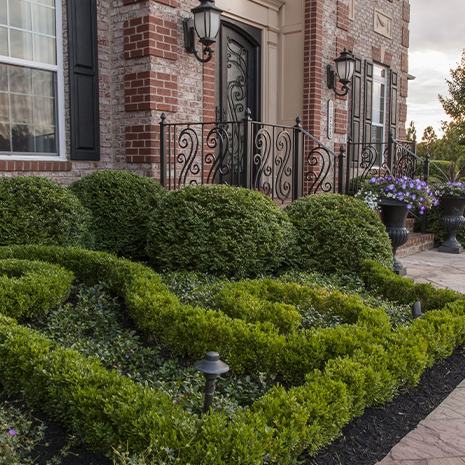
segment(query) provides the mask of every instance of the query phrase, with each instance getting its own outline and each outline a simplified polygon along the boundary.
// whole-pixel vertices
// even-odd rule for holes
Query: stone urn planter
[[[381,218],[385,226],[391,242],[394,259],[394,264],[393,268],[394,272],[400,275],[406,275],[407,269],[396,259],[396,253],[398,248],[407,242],[409,234],[406,223],[408,212],[407,204],[403,202],[396,200],[385,199],[380,202]]]
[[[440,202],[442,211],[441,220],[448,232],[448,238],[439,248],[439,252],[458,254],[463,253],[463,248],[457,239],[457,232],[465,226],[465,219],[464,215],[465,203],[465,197],[441,197]]]

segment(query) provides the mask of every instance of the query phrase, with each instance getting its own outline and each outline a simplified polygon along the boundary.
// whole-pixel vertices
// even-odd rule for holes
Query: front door
[[[256,28],[230,20],[223,20],[220,31],[220,56],[218,66],[219,80],[219,115],[222,120],[229,121],[242,121],[246,115],[246,109],[250,108],[253,120],[258,120],[260,116],[260,65],[261,31]]]
[[[218,173],[217,182],[246,187],[250,187],[246,178],[247,151],[245,150],[244,131],[245,127],[243,123],[248,108],[251,112],[251,116],[254,121],[259,121],[260,115],[260,71],[261,49],[261,31],[256,28],[230,20],[224,20],[221,25],[219,42],[218,77],[217,81],[218,87],[217,119],[224,123],[224,129],[227,133],[228,142],[222,154],[221,167]]]

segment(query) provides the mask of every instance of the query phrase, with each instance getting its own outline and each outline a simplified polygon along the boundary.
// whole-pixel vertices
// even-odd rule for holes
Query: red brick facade
[[[159,138],[159,125],[161,113],[166,113],[169,122],[214,120],[217,101],[217,52],[210,63],[203,65],[184,50],[182,20],[190,15],[191,8],[198,4],[197,0],[97,0],[100,131],[100,161],[68,161],[70,149],[69,134],[70,133],[66,12],[66,1],[62,0],[63,8],[65,92],[67,151],[60,161],[46,160],[0,160],[0,175],[33,174],[48,176],[67,184],[96,169],[106,168],[127,169],[149,176],[160,177]],[[303,72],[303,99],[294,114],[301,113],[304,128],[326,144],[336,148],[347,141],[351,96],[339,98],[326,86],[326,67],[345,48],[352,51],[360,59],[385,65],[399,75],[398,106],[399,136],[403,136],[406,110],[410,8],[409,0],[354,0],[355,10],[352,18],[349,0],[300,0],[304,17]],[[385,37],[373,31],[373,17],[375,9],[381,9],[392,19],[392,38]],[[334,99],[334,138],[327,139],[327,102]],[[245,18],[246,9],[235,17],[233,5],[227,15],[233,19],[261,27]],[[268,76],[263,68],[262,81],[278,80],[279,76]],[[260,4],[277,5],[278,1],[264,0]]]

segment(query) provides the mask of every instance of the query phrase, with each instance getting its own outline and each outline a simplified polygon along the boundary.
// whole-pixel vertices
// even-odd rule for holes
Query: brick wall
[[[182,20],[189,15],[192,7],[198,4],[197,0],[97,0],[98,14],[98,44],[101,159],[97,162],[40,162],[7,160],[0,162],[0,175],[33,174],[48,176],[66,184],[96,169],[106,168],[127,169],[146,175],[159,177],[159,125],[161,113],[165,111],[168,122],[211,120],[215,119],[216,91],[216,65],[215,60],[204,66],[184,51]],[[346,142],[349,98],[338,98],[326,87],[326,65],[332,62],[343,48],[351,49],[359,57],[384,64],[399,72],[399,135],[403,136],[403,128],[406,117],[406,99],[408,92],[408,25],[410,18],[410,6],[408,0],[355,0],[355,20],[349,18],[348,0],[304,0],[305,29],[304,50],[304,77],[303,126],[329,146],[337,147]],[[373,13],[375,8],[381,9],[393,18],[392,40],[373,32]],[[67,153],[69,153],[68,60],[67,56],[66,1],[62,0],[63,8]],[[327,99],[335,100],[335,134],[332,140],[326,138]]]

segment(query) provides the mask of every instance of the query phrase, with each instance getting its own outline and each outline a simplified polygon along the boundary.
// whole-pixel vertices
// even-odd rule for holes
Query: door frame
[[[224,73],[227,71],[223,65],[223,59],[221,33],[221,27],[225,24],[239,34],[244,36],[253,44],[257,47],[255,55],[256,67],[256,80],[254,88],[256,103],[256,114],[254,120],[260,121],[262,113],[262,40],[263,30],[245,23],[226,17],[222,17],[218,45],[218,57],[216,61],[216,96],[216,108],[220,110],[217,119],[221,120],[223,111],[223,91]]]

